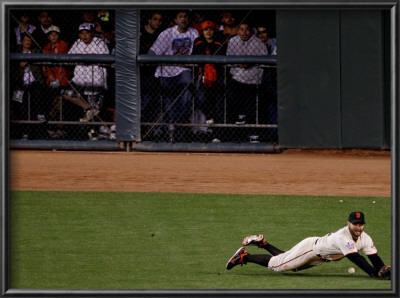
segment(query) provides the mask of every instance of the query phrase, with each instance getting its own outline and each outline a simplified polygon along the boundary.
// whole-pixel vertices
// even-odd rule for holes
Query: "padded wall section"
[[[278,10],[276,18],[277,22],[278,57],[278,106],[279,128],[279,142],[282,147],[291,148],[299,147],[316,148],[339,148],[341,144],[340,97],[340,63],[339,14],[339,10]]]
[[[340,12],[341,44],[341,75],[342,121],[342,148],[381,148],[384,144],[385,113],[384,98],[384,53],[383,49],[384,43],[382,26],[383,22],[383,12],[375,10],[344,10]]]
[[[140,133],[140,102],[138,69],[136,60],[138,45],[139,19],[139,15],[137,10],[116,10],[116,39],[115,72],[116,80],[115,85],[116,93],[116,114],[117,136],[117,141],[138,141]]]

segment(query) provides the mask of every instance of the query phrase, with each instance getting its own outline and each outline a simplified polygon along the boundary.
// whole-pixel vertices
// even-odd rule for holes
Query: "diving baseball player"
[[[267,242],[262,234],[254,235],[245,237],[242,242],[243,246],[252,245],[257,246],[266,250],[271,254],[249,254],[247,250],[243,247],[239,248],[226,264],[226,268],[230,270],[235,266],[249,263],[253,263],[268,267],[271,271],[281,272],[290,270],[299,271],[331,261],[337,261],[346,257],[372,277],[380,277],[389,280],[391,279],[391,266],[386,266],[378,255],[377,250],[370,236],[364,232],[365,221],[363,212],[353,212],[349,215],[347,226],[335,232],[326,235],[322,237],[310,237],[303,240],[289,250],[285,252],[278,249]],[[358,251],[362,251],[367,255],[373,266],[370,265],[364,257]]]

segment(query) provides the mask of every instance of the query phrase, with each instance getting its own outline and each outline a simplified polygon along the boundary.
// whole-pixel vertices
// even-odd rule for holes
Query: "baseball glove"
[[[390,264],[389,266],[384,265],[386,266],[384,266],[379,270],[378,275],[380,277],[381,277],[386,280],[391,280],[391,268]]]

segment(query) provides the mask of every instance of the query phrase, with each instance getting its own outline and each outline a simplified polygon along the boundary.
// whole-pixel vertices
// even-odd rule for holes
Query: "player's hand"
[[[378,276],[386,280],[391,280],[391,267],[390,265],[386,266],[387,265],[383,266],[380,270],[379,269]]]

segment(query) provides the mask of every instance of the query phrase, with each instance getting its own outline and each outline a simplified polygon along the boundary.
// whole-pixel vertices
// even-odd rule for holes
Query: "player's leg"
[[[317,256],[313,249],[317,237],[310,237],[301,241],[297,244],[287,251],[281,254],[275,256],[271,258],[268,268],[276,272],[282,272],[286,271],[291,270],[297,271],[306,269],[324,263],[324,260]]]
[[[249,263],[253,263],[266,267],[268,267],[269,260],[270,260],[272,256],[267,254],[259,255],[253,255],[249,254],[247,250],[242,247],[241,246],[229,260],[226,265],[227,270],[231,270],[234,266],[239,265],[243,265]]]
[[[256,234],[258,235],[251,235],[244,238],[242,242],[242,245],[246,246],[248,245],[252,245],[260,247],[258,248],[263,248],[265,249],[274,256],[284,253],[285,252],[275,247],[266,241],[265,237],[261,234]]]

